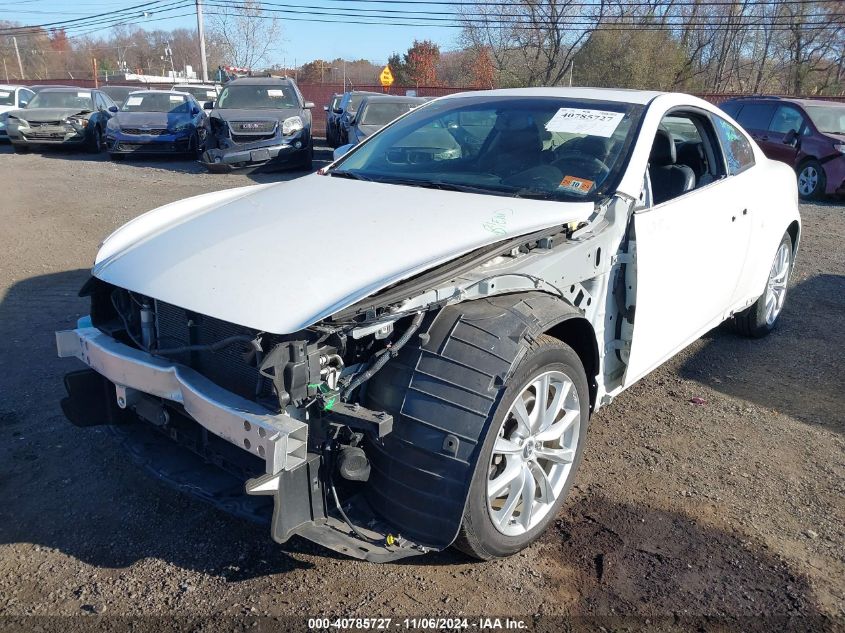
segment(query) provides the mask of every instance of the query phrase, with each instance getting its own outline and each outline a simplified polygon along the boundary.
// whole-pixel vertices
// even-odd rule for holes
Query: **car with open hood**
[[[196,159],[204,148],[208,132],[208,118],[201,106],[191,94],[171,91],[151,90],[135,92],[129,96],[116,115],[108,121],[106,139],[107,150],[114,160],[130,154],[186,154]]]
[[[6,131],[6,119],[9,111],[25,108],[35,93],[25,86],[11,85],[0,84],[0,141],[4,141],[8,140],[8,135]]]
[[[32,146],[65,146],[84,147],[87,151],[95,153],[102,151],[105,144],[105,131],[109,120],[119,109],[106,94],[96,89],[80,88],[47,88],[36,93],[24,110],[13,110],[7,113],[7,132],[16,152],[28,151]]]
[[[211,172],[224,173],[239,169],[275,169],[292,167],[311,170],[313,156],[312,125],[311,110],[315,104],[305,101],[294,80],[286,77],[248,77],[228,82],[213,105],[209,116],[210,130],[207,146],[201,161]]]
[[[356,113],[350,118],[347,134],[348,144],[356,144],[364,140],[398,117],[427,102],[428,98],[391,95],[372,95],[364,97]]]
[[[791,168],[768,158],[730,116],[701,99],[682,94],[587,88],[536,88],[462,93],[434,100],[397,119],[327,167],[296,180],[226,190],[181,200],[139,216],[105,239],[81,295],[90,297],[91,314],[57,336],[58,354],[79,359],[85,367],[66,376],[63,412],[76,425],[108,424],[140,461],[162,479],[233,511],[258,517],[271,515],[271,534],[280,543],[297,534],[349,556],[381,562],[454,546],[480,559],[508,556],[533,543],[556,517],[576,477],[592,414],[710,329],[727,320],[743,335],[760,338],[774,331],[781,317],[802,227]],[[253,510],[233,490],[243,481],[252,502],[269,504]]]

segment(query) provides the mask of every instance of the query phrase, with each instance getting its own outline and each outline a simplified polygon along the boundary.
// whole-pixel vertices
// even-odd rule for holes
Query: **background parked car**
[[[188,93],[152,90],[132,93],[117,114],[108,121],[106,143],[111,158],[118,159],[127,154],[144,153],[166,154],[183,153],[196,157],[203,151],[208,131],[208,117],[196,99]]]
[[[337,127],[339,116],[339,105],[343,95],[341,94],[334,94],[328,105],[323,107],[326,114],[326,120],[325,133],[327,144],[331,147],[336,147],[335,138],[337,134]]]
[[[337,128],[337,133],[335,137],[336,147],[349,143],[348,134],[349,119],[354,115],[364,97],[370,95],[377,96],[383,93],[364,91],[350,91],[343,94],[342,98],[337,110],[338,117]]]
[[[74,87],[44,89],[34,96],[25,110],[11,110],[7,116],[7,132],[16,152],[24,152],[34,145],[84,146],[89,152],[100,152],[104,146],[105,132],[108,121],[119,109],[109,96],[98,90]]]
[[[799,194],[806,199],[818,198],[824,195],[845,192],[845,104],[830,101],[769,97],[733,98],[720,106],[744,127],[760,146],[768,157],[792,165],[797,174]]]
[[[23,86],[13,85],[6,85],[0,84],[0,141],[8,141],[8,136],[6,130],[6,117],[8,112],[12,110],[25,108],[35,93],[31,90]]]
[[[315,105],[311,102],[306,102],[293,79],[274,77],[251,77],[230,81],[222,91],[209,117],[210,131],[207,149],[203,155],[202,162],[211,172],[226,172],[236,169],[266,167],[296,167],[311,169],[313,155],[311,108]]]
[[[122,106],[129,94],[140,90],[144,90],[144,88],[140,86],[104,86],[99,89],[109,96],[118,106]]]
[[[206,84],[176,84],[170,89],[173,91],[188,93],[195,97],[198,102],[202,104],[211,101],[216,101],[221,91],[220,85]]]
[[[64,84],[41,84],[37,85],[32,85],[27,87],[35,93],[41,92],[43,90],[58,88],[72,88],[76,87]]]
[[[357,112],[351,117],[347,134],[349,143],[356,144],[362,141],[401,115],[427,102],[428,98],[383,95],[367,96],[362,100]]]

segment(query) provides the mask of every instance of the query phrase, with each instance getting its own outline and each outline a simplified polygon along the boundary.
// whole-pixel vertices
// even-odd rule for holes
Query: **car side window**
[[[19,97],[18,97],[20,105],[23,106],[27,104],[35,96],[34,92],[27,89],[21,89],[19,92]]]
[[[714,116],[716,131],[726,159],[729,175],[736,175],[741,173],[755,164],[753,149],[747,138],[734,126],[720,117]]]
[[[103,110],[107,109],[107,105],[101,93],[94,93],[95,100],[95,104],[97,108]]]
[[[758,104],[753,103],[749,104],[744,104],[736,119],[743,127],[749,130],[767,130],[774,114],[776,107],[772,104]]]
[[[791,106],[782,105],[778,107],[769,127],[769,131],[785,134],[791,131],[799,132],[804,123],[804,119],[799,111]]]

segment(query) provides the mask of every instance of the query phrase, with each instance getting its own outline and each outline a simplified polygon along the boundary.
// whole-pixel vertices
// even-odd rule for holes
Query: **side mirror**
[[[19,103],[20,108],[24,108],[28,105],[28,101],[26,100],[21,100]]]
[[[194,105],[191,109],[191,114],[194,116],[198,115],[200,112],[199,108],[198,108],[195,106]]]
[[[316,106],[315,105],[313,102],[309,101],[305,101],[304,104],[304,108],[307,109],[312,109]]]
[[[327,106],[323,106],[323,110],[326,112],[330,111],[329,110],[329,107]]]
[[[798,138],[798,133],[796,130],[792,129],[784,135],[783,143],[787,145],[796,145]]]
[[[205,101],[203,105],[203,109],[206,110],[212,110],[214,107],[214,101]]]
[[[337,148],[333,151],[333,160],[337,160],[343,156],[351,150],[354,146],[354,144],[347,144],[341,146]]]
[[[119,108],[115,105],[108,107],[108,111],[112,113],[116,113],[119,112]]]
[[[332,110],[335,114],[342,114],[343,112],[344,111],[340,108],[337,107]]]

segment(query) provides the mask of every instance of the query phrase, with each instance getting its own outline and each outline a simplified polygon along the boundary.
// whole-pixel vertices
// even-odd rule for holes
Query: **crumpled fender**
[[[537,291],[466,302],[447,307],[425,321],[418,335],[368,383],[366,398],[369,408],[390,412],[394,418],[393,432],[380,440],[370,438],[365,448],[372,467],[366,493],[370,505],[403,535],[440,550],[454,542],[460,528],[470,483],[487,431],[506,384],[527,349],[523,342],[568,319],[583,318],[579,310],[558,297]]]

